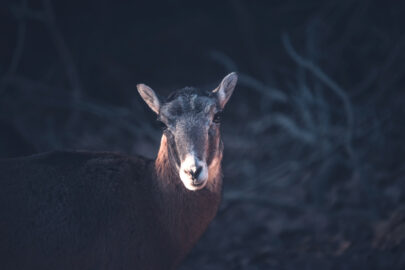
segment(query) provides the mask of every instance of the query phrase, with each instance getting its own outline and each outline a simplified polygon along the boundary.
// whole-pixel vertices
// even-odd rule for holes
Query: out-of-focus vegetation
[[[180,0],[168,1],[164,3],[123,3],[80,1],[55,2],[48,1],[23,0],[19,1],[2,1],[0,7],[0,157],[9,157],[65,148],[75,149],[110,150],[153,157],[157,150],[160,134],[153,115],[138,96],[135,85],[143,81],[165,96],[176,88],[192,85],[208,90],[214,88],[225,73],[238,70],[241,79],[223,117],[222,135],[225,144],[224,173],[225,190],[222,206],[214,222],[185,262],[182,269],[404,269],[405,265],[405,146],[404,137],[405,67],[404,4],[399,2],[333,0],[329,1],[249,1],[235,0],[194,4]]]

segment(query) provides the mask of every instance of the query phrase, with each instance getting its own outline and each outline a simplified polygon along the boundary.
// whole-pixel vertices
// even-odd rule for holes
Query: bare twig
[[[50,106],[55,106],[88,113],[100,117],[109,121],[116,126],[125,130],[138,137],[146,137],[155,141],[157,137],[157,130],[154,130],[151,126],[146,124],[135,117],[133,112],[125,108],[103,105],[87,100],[83,98],[74,103],[69,103],[65,102],[67,97],[60,96],[60,93],[66,92],[65,89],[56,88],[27,78],[16,76],[9,76],[2,79],[2,83],[6,85],[13,85],[23,92],[33,94],[25,97],[30,99],[30,102]],[[38,90],[46,91],[38,95]],[[55,97],[55,89],[60,91],[56,91],[59,95]],[[37,91],[26,91],[33,89]],[[34,98],[39,95],[41,98]]]
[[[13,52],[13,53],[9,67],[6,71],[3,77],[3,78],[15,73],[20,63],[22,56],[25,41],[26,29],[25,15],[27,8],[27,0],[22,0],[21,5],[21,7],[17,8],[18,7],[14,7],[14,15],[15,15],[19,22],[18,26],[17,35],[16,46]],[[1,79],[0,84],[0,94],[2,93],[4,89],[4,85]]]
[[[66,74],[71,87],[73,91],[72,95],[72,99],[73,103],[79,103],[82,96],[82,88],[80,78],[74,62],[70,51],[62,35],[57,26],[52,6],[50,0],[42,0],[43,7],[47,18],[47,24],[49,28],[50,32],[59,55],[65,67]],[[78,118],[79,114],[78,110],[74,110],[69,121],[70,123],[67,125],[69,126],[75,122]]]
[[[284,94],[281,90],[268,86],[256,79],[246,74],[239,72],[239,84],[246,86],[257,92],[261,94],[272,102],[276,101],[277,102],[286,102],[288,98],[286,94]],[[214,51],[210,53],[211,58],[218,63],[224,66],[227,71],[230,72],[237,71],[238,69],[236,63],[229,57],[223,53],[218,51]]]
[[[282,92],[282,90],[267,86],[261,82],[254,78],[248,75],[242,73],[240,74],[239,75],[239,80],[241,84],[251,88],[253,90],[262,94],[267,98],[273,102],[286,102],[288,99],[287,95]]]
[[[315,143],[316,139],[313,134],[297,126],[291,118],[285,115],[280,113],[275,113],[277,114],[268,115],[259,120],[254,122],[251,126],[255,134],[261,133],[272,126],[278,126],[283,128],[289,134],[295,138],[301,140],[306,143],[312,144]]]
[[[347,136],[346,140],[348,153],[352,156],[353,155],[352,144],[352,133],[354,122],[354,118],[350,100],[345,91],[335,82],[328,76],[317,66],[315,64],[299,55],[293,47],[287,34],[283,34],[282,38],[285,48],[289,56],[300,66],[308,70],[316,77],[322,82],[330,88],[341,100],[345,109],[346,113],[348,129],[347,130]]]
[[[22,0],[21,4],[21,8],[16,13],[17,19],[18,17],[19,23],[17,33],[17,40],[16,45],[9,68],[6,74],[11,74],[15,73],[18,67],[21,60],[25,40],[26,30],[25,14],[27,9],[27,0]]]
[[[329,160],[336,157],[339,153],[338,149],[346,148],[347,142],[344,140],[338,142],[332,147],[326,151],[312,155],[305,160],[305,164],[301,165],[294,163],[289,164],[288,173],[292,173],[299,170],[306,170],[315,164]],[[243,197],[245,193],[249,192],[253,192],[271,185],[278,180],[277,177],[283,177],[287,172],[281,169],[278,173],[273,172],[267,173],[268,177],[263,179],[259,184],[252,185],[247,189],[240,192],[232,192],[232,195],[235,199],[239,196]],[[369,126],[369,121],[365,121],[358,125],[362,127],[361,130],[364,132],[360,135],[358,135],[356,139],[359,140],[363,139],[369,136],[369,134],[383,128],[385,124],[389,123],[392,117],[391,115],[387,115],[379,122],[372,126]]]

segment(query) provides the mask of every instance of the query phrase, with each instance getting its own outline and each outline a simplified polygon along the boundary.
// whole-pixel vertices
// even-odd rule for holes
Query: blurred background
[[[136,84],[141,82],[149,85],[163,96],[178,88],[191,85],[207,90],[214,89],[225,75],[232,71],[239,71],[240,81],[223,117],[222,136],[225,145],[224,170],[224,194],[221,208],[216,218],[180,269],[405,269],[405,108],[405,18],[405,1],[354,1],[350,0],[270,1],[229,0],[225,1],[99,1],[1,0],[0,7],[0,158],[13,157],[58,149],[109,150],[152,157],[156,155],[161,135],[153,113],[148,109],[136,91]]]

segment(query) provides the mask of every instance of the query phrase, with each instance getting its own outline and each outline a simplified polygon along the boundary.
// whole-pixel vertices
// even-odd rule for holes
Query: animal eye
[[[214,115],[213,122],[216,123],[220,123],[221,119],[222,112],[218,112]]]
[[[157,120],[159,128],[162,130],[166,130],[167,129],[167,125],[163,122],[159,120]]]

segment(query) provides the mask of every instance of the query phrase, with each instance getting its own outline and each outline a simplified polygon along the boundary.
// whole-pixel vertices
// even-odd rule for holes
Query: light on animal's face
[[[168,158],[171,165],[178,170],[179,176],[186,189],[194,191],[203,189],[218,171],[219,165],[222,158],[222,144],[220,143],[219,124],[221,120],[221,113],[232,94],[236,85],[238,77],[236,73],[229,73],[221,82],[216,89],[209,92],[204,92],[191,87],[187,87],[180,89],[168,96],[167,99],[161,100],[150,87],[143,84],[137,85],[138,91],[141,96],[149,107],[158,115],[159,124],[167,141],[167,146]]]
[[[199,160],[193,153],[189,153],[186,157],[181,163],[179,171],[179,175],[181,180],[186,188],[192,191],[200,190],[200,189],[204,188],[207,183],[208,179],[208,171],[206,162]]]

